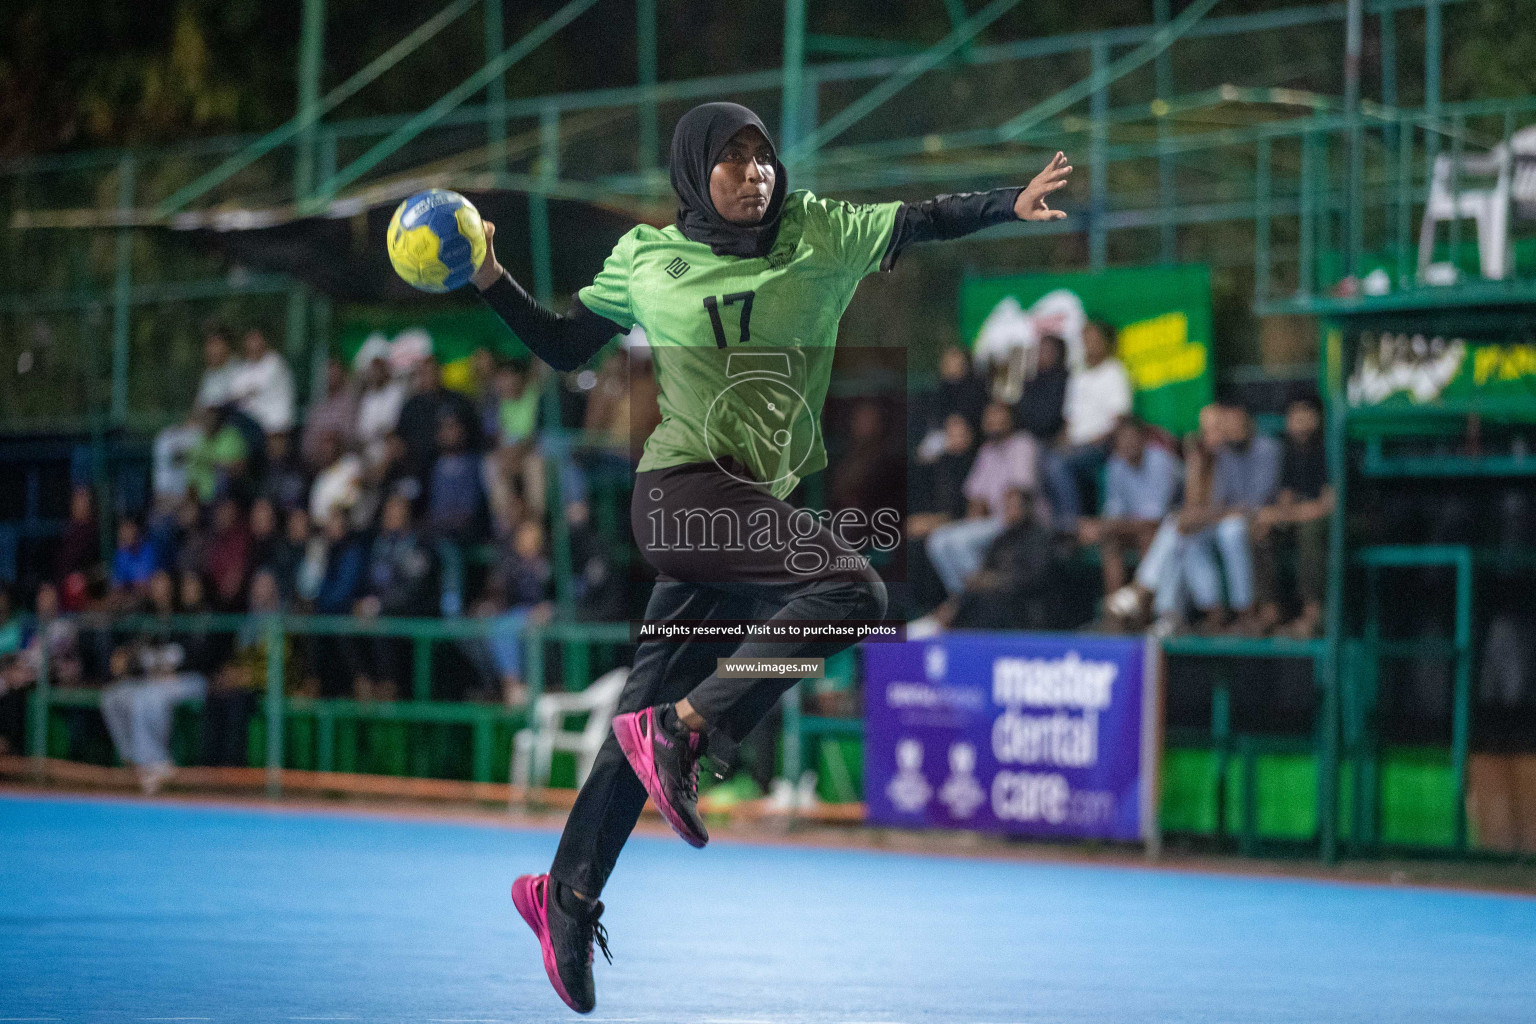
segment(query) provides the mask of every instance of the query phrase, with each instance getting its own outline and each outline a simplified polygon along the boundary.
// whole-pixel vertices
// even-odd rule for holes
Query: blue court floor
[[[698,852],[675,840],[636,837],[605,894],[614,966],[598,963],[598,1022],[750,1023],[1088,1022],[1210,1024],[1357,1022],[1523,1022],[1536,1021],[1536,899],[1087,866],[1011,863],[720,843]],[[552,832],[307,812],[249,810],[75,799],[0,797],[0,1022],[494,1022],[575,1021],[544,980],[534,940],[511,906],[507,887],[516,873],[547,866],[557,839]]]

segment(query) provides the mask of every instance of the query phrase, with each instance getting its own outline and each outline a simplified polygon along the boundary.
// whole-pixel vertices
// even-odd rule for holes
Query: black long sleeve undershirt
[[[534,354],[555,369],[563,372],[576,369],[589,360],[614,336],[626,333],[618,324],[589,310],[578,298],[573,298],[570,308],[563,316],[541,305],[504,270],[501,277],[481,293],[482,297]]]
[[[618,324],[588,309],[577,297],[563,316],[541,305],[504,270],[502,276],[480,295],[535,355],[558,371],[572,371],[588,361],[614,336],[626,333]],[[1015,220],[1014,204],[1021,189],[1016,187],[973,193],[946,194],[914,204],[905,202],[898,211],[893,233],[879,267],[889,271],[905,248],[919,242],[954,239],[993,225]]]
[[[982,192],[946,194],[917,203],[903,203],[899,210],[890,242],[880,264],[880,270],[890,270],[902,252],[910,245],[920,242],[955,239],[993,225],[1015,221],[1014,205],[1023,187],[1009,187]]]

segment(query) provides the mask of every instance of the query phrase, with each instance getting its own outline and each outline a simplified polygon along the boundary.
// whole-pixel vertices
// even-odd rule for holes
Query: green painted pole
[[[1472,718],[1472,683],[1474,587],[1472,555],[1469,548],[1463,547],[1457,553],[1456,565],[1455,658],[1452,751],[1453,768],[1456,787],[1456,802],[1454,828],[1454,845],[1457,852],[1465,852],[1468,844],[1467,793],[1467,776]]]
[[[657,170],[660,148],[660,138],[658,104],[653,90],[658,81],[657,35],[656,30],[656,0],[636,0],[638,85],[644,90],[639,101],[638,166],[643,175]]]
[[[412,696],[415,701],[427,701],[431,699],[432,650],[431,642],[428,638],[418,636],[412,641],[413,663],[413,677]]]
[[[1397,269],[1396,288],[1400,290],[1409,287],[1414,281],[1414,256],[1412,248],[1412,207],[1411,194],[1413,151],[1415,132],[1414,124],[1406,116],[1400,116],[1397,126],[1398,158],[1397,163],[1397,199],[1396,203]]]
[[[490,168],[497,173],[505,173],[508,167],[506,148],[507,127],[505,75],[496,75],[487,83],[485,116]],[[484,0],[484,61],[489,62],[505,48],[502,0]]]
[[[783,76],[781,97],[780,152],[787,155],[794,152],[801,141],[801,116],[800,106],[803,95],[806,9],[805,0],[784,0]]]
[[[1316,188],[1314,180],[1316,173],[1314,167],[1316,162],[1314,132],[1309,130],[1303,134],[1301,141],[1301,158],[1299,192],[1298,293],[1303,298],[1310,297],[1313,290],[1313,283],[1315,251],[1315,214]]]
[[[1398,100],[1397,93],[1397,45],[1395,25],[1395,10],[1390,7],[1385,7],[1380,10],[1379,19],[1381,98],[1383,105],[1389,108],[1396,108]]]
[[[265,624],[267,648],[267,668],[265,701],[266,723],[266,791],[270,798],[281,797],[284,750],[284,708],[285,640],[281,616],[272,616]]]
[[[127,227],[119,227],[116,231],[113,321],[111,420],[114,426],[122,426],[126,421],[128,411],[132,276],[132,254],[133,230]],[[133,208],[136,171],[135,159],[131,152],[125,152],[118,164],[118,185],[117,206],[120,213],[125,214]]]
[[[1321,743],[1318,777],[1318,834],[1320,859],[1333,864],[1338,855],[1339,778],[1339,695],[1342,684],[1343,639],[1346,622],[1344,611],[1344,582],[1348,566],[1345,525],[1348,513],[1347,404],[1341,379],[1343,330],[1324,323],[1323,364],[1327,390],[1326,456],[1329,480],[1333,482],[1336,503],[1329,524],[1329,567],[1326,597],[1323,670],[1318,714]]]
[[[1108,210],[1107,163],[1105,150],[1107,145],[1107,84],[1102,84],[1092,93],[1091,104],[1089,256],[1090,268],[1096,272],[1104,271],[1107,263],[1107,230],[1105,221]],[[1109,59],[1109,47],[1107,38],[1100,35],[1095,37],[1091,50],[1091,67],[1090,78],[1096,82],[1103,78]]]
[[[1442,12],[1439,0],[1430,0],[1425,9],[1424,96],[1423,106],[1430,119],[1426,136],[1427,159],[1426,164],[1426,175],[1432,173],[1434,158],[1439,154],[1441,126],[1437,123],[1441,105],[1443,40]]]
[[[298,132],[294,185],[295,198],[301,200],[308,197],[314,185],[316,130],[320,115],[320,87],[323,59],[326,0],[303,0],[298,92],[298,117],[305,126]]]
[[[1255,184],[1255,247],[1254,304],[1256,309],[1268,301],[1270,292],[1271,260],[1271,219],[1270,208],[1272,188],[1271,173],[1272,142],[1265,138],[1257,146]]]
[[[1169,133],[1166,112],[1167,99],[1173,95],[1172,58],[1166,49],[1157,54],[1154,67],[1157,122],[1157,134],[1159,146],[1158,165],[1158,184],[1160,220],[1159,260],[1164,264],[1173,264],[1177,257],[1177,226],[1171,215],[1175,200],[1175,169],[1171,156],[1166,150]],[[1154,0],[1154,22],[1159,26],[1166,25],[1171,16],[1171,0]]]
[[[533,266],[535,295],[541,303],[549,303],[553,297],[552,243],[546,194],[541,191],[530,194],[530,244]],[[541,187],[553,187],[559,178],[560,144],[559,110],[549,105],[540,114],[540,137],[539,180]]]
[[[1345,278],[1358,278],[1363,238],[1363,190],[1364,158],[1362,129],[1359,117],[1361,85],[1360,81],[1363,26],[1363,0],[1348,0],[1346,22],[1346,40],[1344,70],[1345,90],[1345,113],[1349,120],[1349,157],[1348,208],[1346,212]]]

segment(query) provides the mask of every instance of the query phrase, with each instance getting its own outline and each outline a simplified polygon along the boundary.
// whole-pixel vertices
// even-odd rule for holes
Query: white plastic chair
[[[1421,279],[1429,279],[1437,224],[1470,218],[1476,222],[1480,270],[1484,278],[1501,281],[1506,275],[1509,263],[1508,225],[1513,160],[1510,148],[1502,144],[1486,154],[1463,155],[1458,160],[1448,153],[1436,156],[1429,194],[1422,221],[1419,244],[1418,267]],[[1489,187],[1466,188],[1469,181],[1475,184],[1481,182]]]
[[[1528,126],[1485,154],[1462,155],[1458,165],[1453,155],[1441,154],[1436,159],[1420,233],[1418,267],[1421,280],[1435,278],[1430,266],[1438,223],[1462,219],[1476,221],[1481,276],[1500,281],[1511,272],[1510,219],[1512,215],[1536,220],[1536,126]],[[1470,180],[1482,186],[1470,189],[1463,186]],[[1456,191],[1452,192],[1454,176]]]
[[[514,790],[546,785],[555,751],[573,753],[576,759],[576,782],[578,787],[584,783],[609,732],[620,694],[627,680],[628,668],[620,667],[606,673],[583,690],[575,693],[542,694],[534,703],[531,726],[515,733],[512,751],[511,774]],[[566,730],[566,717],[583,713],[589,716],[580,730]]]

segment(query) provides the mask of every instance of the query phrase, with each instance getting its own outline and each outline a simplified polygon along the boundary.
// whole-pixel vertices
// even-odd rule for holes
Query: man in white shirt
[[[1066,386],[1063,440],[1042,459],[1048,493],[1058,529],[1075,532],[1078,520],[1084,515],[1083,483],[1095,481],[1108,459],[1115,427],[1132,409],[1132,385],[1125,367],[1114,355],[1114,328],[1103,321],[1089,320],[1083,330],[1083,364],[1072,371]]]
[[[383,357],[377,357],[368,363],[364,378],[364,388],[359,400],[355,436],[369,466],[378,466],[384,461],[386,438],[397,426],[402,408],[408,396],[407,383],[392,376],[389,364]]]
[[[229,397],[268,434],[290,431],[294,422],[294,385],[290,370],[282,356],[270,348],[263,332],[255,327],[246,332],[243,341],[244,360],[238,365],[231,381]]]
[[[232,349],[227,330],[221,324],[211,323],[205,326],[203,350],[205,369],[201,377],[194,405],[194,409],[212,409],[230,400],[231,383],[239,364],[232,358]]]

